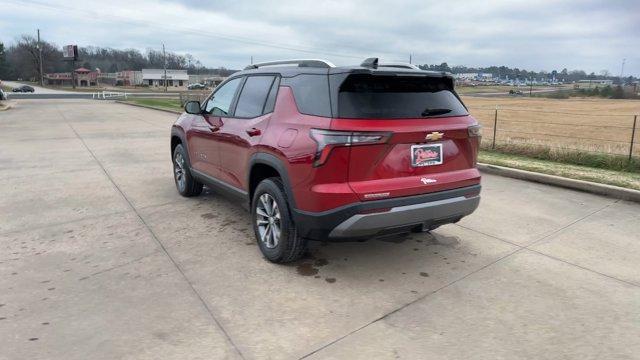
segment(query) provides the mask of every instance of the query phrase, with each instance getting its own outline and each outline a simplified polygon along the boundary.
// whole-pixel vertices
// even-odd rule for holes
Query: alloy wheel
[[[266,193],[260,196],[256,206],[256,221],[261,242],[268,248],[275,248],[278,244],[280,240],[281,230],[281,214],[278,206],[274,198]]]

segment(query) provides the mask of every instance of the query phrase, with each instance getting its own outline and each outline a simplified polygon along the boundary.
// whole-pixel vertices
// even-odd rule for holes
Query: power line
[[[213,37],[225,40],[247,44],[292,51],[333,56],[345,58],[361,59],[362,56],[319,50],[307,47],[293,46],[241,37],[211,32],[206,30],[180,27],[181,28],[173,28],[171,31],[205,37]],[[166,24],[162,24],[144,20],[134,19],[116,15],[101,13],[99,14],[90,10],[78,9],[61,5],[52,5],[43,3],[36,1],[27,1],[7,0],[19,6],[33,5],[55,11],[87,14],[93,16],[95,20],[108,23],[113,23],[117,20],[119,24],[124,23],[137,26],[142,25],[167,30]],[[111,18],[111,20],[104,19]]]

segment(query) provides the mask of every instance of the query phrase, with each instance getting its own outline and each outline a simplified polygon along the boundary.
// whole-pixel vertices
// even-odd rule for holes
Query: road
[[[0,359],[399,359],[638,359],[640,355],[640,204],[627,202],[534,183],[487,175],[483,177],[483,199],[477,212],[456,225],[447,225],[433,232],[377,241],[325,244],[313,243],[306,259],[284,267],[265,262],[256,247],[247,213],[238,205],[209,191],[198,198],[179,197],[172,181],[168,136],[175,115],[119,104],[86,100],[18,100],[14,108],[0,115]]]
[[[10,81],[2,81],[2,84],[10,87],[15,88],[24,85],[28,85],[34,88],[35,92],[33,93],[38,94],[75,94],[74,92],[70,91],[60,90],[37,86],[30,83],[25,83]]]

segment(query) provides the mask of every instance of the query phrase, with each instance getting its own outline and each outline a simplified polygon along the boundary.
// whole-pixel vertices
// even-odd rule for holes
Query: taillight
[[[310,133],[311,137],[318,145],[315,156],[314,166],[319,166],[325,163],[331,151],[334,147],[345,146],[353,146],[369,144],[385,143],[390,138],[390,133],[382,132],[360,132],[338,131],[315,129],[311,129]]]
[[[473,125],[468,127],[468,136],[471,137],[481,137],[482,134],[481,133],[482,126],[478,124],[479,125]]]

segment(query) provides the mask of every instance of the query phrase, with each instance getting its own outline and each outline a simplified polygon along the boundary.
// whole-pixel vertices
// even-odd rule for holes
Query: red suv
[[[456,222],[476,209],[480,199],[480,175],[476,165],[481,128],[456,94],[452,77],[446,73],[378,66],[377,58],[370,58],[359,66],[337,67],[323,60],[290,60],[251,65],[221,83],[204,103],[189,102],[171,130],[171,148],[176,186],[180,194],[187,197],[200,194],[205,185],[235,197],[251,211],[253,227],[258,244],[265,257],[272,262],[290,262],[302,256],[308,239],[323,240],[359,240],[412,231],[429,231],[443,224]]]

